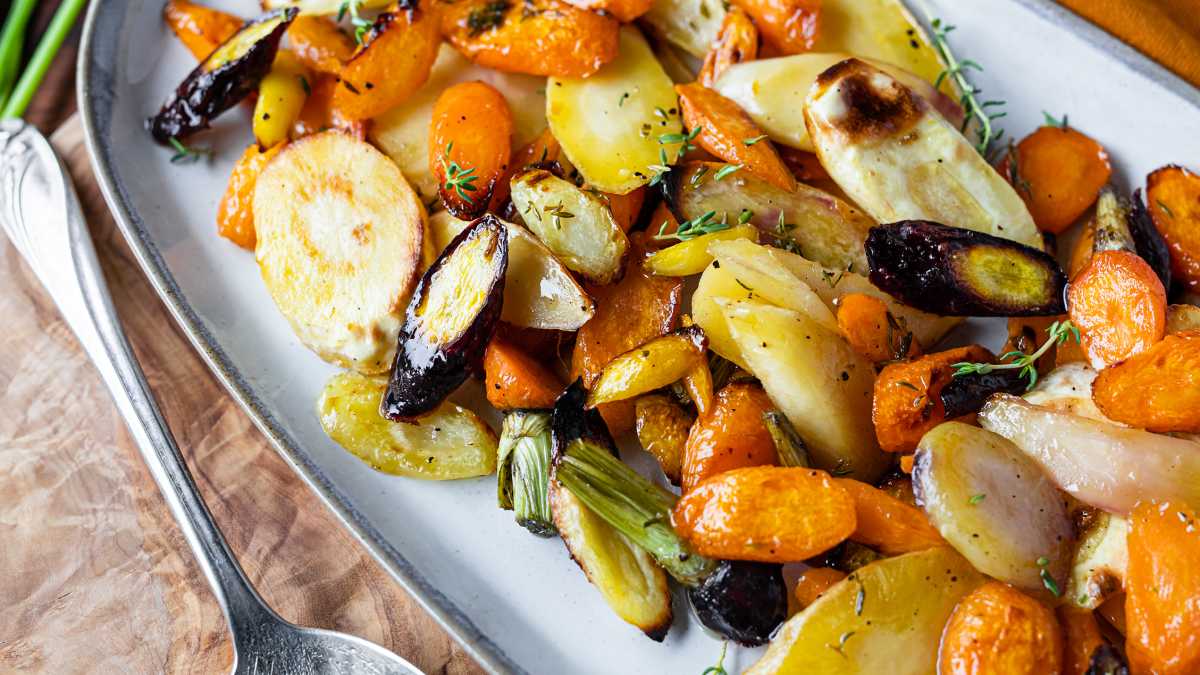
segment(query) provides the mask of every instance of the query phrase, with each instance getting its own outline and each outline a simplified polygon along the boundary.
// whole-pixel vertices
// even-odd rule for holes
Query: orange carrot
[[[857,293],[851,293],[841,297],[837,312],[838,326],[844,336],[855,351],[874,363],[912,358],[920,355],[920,347],[909,331],[889,311],[887,305],[876,297]]]
[[[167,24],[198,61],[203,61],[220,45],[225,42],[241,29],[245,21],[239,17],[186,0],[169,0],[164,7],[163,15]]]
[[[438,181],[441,199],[451,213],[462,219],[473,219],[486,211],[496,185],[508,169],[511,158],[512,115],[504,96],[492,86],[480,81],[455,84],[441,92],[434,106],[431,123],[429,157],[431,171]]]
[[[1092,611],[1078,608],[1068,604],[1060,606],[1056,611],[1064,633],[1065,641],[1063,675],[1086,675],[1089,669],[1092,655],[1097,648],[1104,644],[1096,619]]]
[[[653,3],[653,0],[565,0],[570,4],[579,8],[603,14],[611,15],[623,23],[630,23],[648,11]]]
[[[1009,153],[998,170],[1004,176],[1008,177],[1028,207],[1038,227],[1044,231],[1060,234],[1080,217],[1096,200],[1100,191],[1108,182],[1111,175],[1111,167],[1107,153],[1099,143],[1075,129],[1065,126],[1043,126],[1017,144],[1014,153]],[[1016,171],[1011,169],[1015,153]]]
[[[641,211],[646,195],[646,188],[643,186],[623,195],[604,193],[604,197],[607,201],[611,212],[614,218],[623,231],[627,232],[636,224],[637,218]]]
[[[558,396],[564,388],[554,373],[548,370],[531,357],[499,336],[495,336],[488,344],[484,357],[485,387],[489,403],[499,410],[552,408]]]
[[[1068,307],[1071,320],[1080,331],[1082,347],[1095,368],[1100,369],[1143,351],[1161,339],[1165,332],[1167,305],[1165,289],[1152,268],[1136,254],[1121,249],[1097,252],[1068,288]]]
[[[914,454],[905,454],[900,457],[899,464],[900,469],[906,474],[912,474],[914,463]]]
[[[441,43],[437,10],[423,5],[407,11],[394,5],[377,19],[361,46],[340,71],[340,84],[334,94],[333,108],[347,119],[366,120],[380,115],[401,103],[423,85],[427,80]]]
[[[353,55],[355,47],[354,42],[336,24],[325,17],[317,16],[301,15],[296,17],[287,30],[287,35],[293,54],[306,66],[317,72],[337,76],[341,71],[343,66]]]
[[[1063,647],[1061,630],[1054,613],[1036,600],[1001,582],[991,581],[964,597],[955,608],[944,630],[940,646],[937,672],[941,675],[999,675],[1043,673],[1056,674],[1061,672]]]
[[[759,385],[746,383],[735,383],[726,386],[717,393],[709,413],[698,418],[691,428],[685,450],[682,477],[682,487],[685,494],[710,477],[736,468],[777,464],[777,455],[772,438],[763,421],[763,414],[774,409],[774,404]]]
[[[1145,351],[1101,371],[1093,383],[1092,398],[1102,412],[1115,421],[1160,433],[1177,432],[1200,433],[1200,329],[1168,335]]]
[[[217,222],[218,233],[239,246],[251,250],[255,248],[256,241],[252,205],[257,178],[268,163],[287,143],[280,143],[266,150],[261,150],[257,143],[252,143],[245,151],[234,168],[225,192],[218,207]]]
[[[941,391],[953,376],[952,364],[960,362],[994,362],[994,354],[976,344],[923,356],[910,362],[889,364],[880,372],[875,382],[872,415],[877,438],[882,449],[893,452],[911,452],[925,433],[945,420],[945,410],[940,397]]]
[[[497,212],[500,207],[509,199],[511,179],[519,172],[532,165],[537,165],[547,168],[560,160],[562,154],[560,145],[548,126],[534,139],[522,147],[513,152],[508,167],[497,182],[493,191],[491,203],[489,210]]]
[[[758,31],[750,17],[739,7],[730,7],[723,20],[716,39],[705,56],[697,81],[705,87],[713,87],[722,74],[731,66],[746,61],[754,60],[757,56],[759,36]]]
[[[734,0],[733,4],[745,10],[753,19],[761,34],[765,44],[782,54],[796,54],[810,51],[815,46],[819,32],[821,5],[821,0]]]
[[[925,549],[946,544],[939,533],[929,522],[922,510],[907,504],[879,489],[858,480],[839,478],[834,481],[854,498],[857,520],[856,528],[849,538],[853,541],[869,546],[886,555],[896,555]]]
[[[846,573],[831,567],[815,567],[808,569],[801,573],[797,579],[794,594],[800,609],[806,608],[813,603],[831,587],[835,584],[846,578]]]
[[[1129,532],[1127,536],[1128,560],[1125,581],[1125,610],[1126,648],[1132,672],[1160,675],[1182,675],[1200,672],[1200,582],[1200,568],[1195,564],[1200,557],[1200,534],[1196,511],[1184,504],[1142,502],[1129,516]]]
[[[1155,171],[1147,177],[1146,204],[1155,225],[1166,241],[1170,252],[1172,278],[1178,280],[1194,291],[1200,290],[1200,176],[1179,166],[1166,166]]]
[[[317,75],[310,85],[310,92],[296,121],[292,127],[291,136],[293,140],[331,128],[339,129],[361,140],[366,140],[366,121],[353,121],[342,116],[333,106],[333,99],[337,84],[336,78],[328,75]]]

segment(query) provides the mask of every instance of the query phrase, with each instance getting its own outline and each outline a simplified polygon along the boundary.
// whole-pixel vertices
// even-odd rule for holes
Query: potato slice
[[[514,206],[528,227],[568,268],[601,285],[612,282],[620,276],[624,259],[629,246],[628,239],[603,198],[543,169],[530,169],[516,175],[511,182],[511,195]]]
[[[1129,529],[1128,521],[1122,517],[1100,511],[1095,513],[1084,527],[1072,561],[1070,576],[1065,591],[1067,600],[1084,609],[1095,609],[1122,589],[1128,558],[1126,540]]]
[[[718,34],[726,12],[725,3],[716,0],[655,0],[648,11],[642,18],[658,36],[675,45],[697,59],[703,59]]]
[[[513,147],[518,148],[535,139],[546,126],[545,109],[545,80],[534,76],[501,72],[475,65],[450,46],[442,44],[426,83],[403,103],[373,120],[369,134],[370,140],[393,159],[426,202],[437,195],[439,185],[430,170],[429,157],[430,130],[433,107],[440,93],[454,84],[478,80],[490,84],[503,94],[513,115]]]
[[[663,164],[660,150],[664,152],[669,164],[675,161],[680,143],[659,143],[660,136],[679,133],[682,128],[673,84],[636,28],[625,26],[620,29],[619,56],[587,78],[550,78],[547,83],[546,114],[551,130],[569,159],[591,187],[608,193],[625,194],[649,182],[656,173],[648,167]]]
[[[760,660],[745,672],[749,675],[925,675],[936,672],[939,637],[957,602],[986,581],[964,558],[948,547],[938,547],[869,563],[827,590],[814,602],[783,625]]]
[[[415,283],[421,256],[425,211],[396,165],[371,145],[335,130],[309,136],[285,147],[260,173],[252,200],[257,241],[255,253],[264,282],[276,304],[302,342],[328,362],[367,373],[380,373],[389,367],[407,302]]]
[[[589,320],[595,311],[594,302],[570,272],[541,241],[523,227],[505,221],[508,235],[509,259],[506,273],[501,320],[516,326],[542,329],[572,331],[576,330]],[[435,249],[438,253],[469,224],[442,210],[430,217],[430,231]]]
[[[913,473],[913,484],[917,499],[936,528],[948,542],[982,572],[1050,602],[1054,600],[1046,590],[1052,586],[1057,596],[1066,585],[1072,549],[1073,528],[1058,490],[1034,462],[1002,436],[959,422],[946,422],[925,434],[918,445]]]
[[[839,476],[846,476],[873,483],[883,472],[889,461],[880,449],[870,424],[874,377],[873,365],[855,352],[841,337],[810,317],[794,311],[751,300],[737,301],[718,299],[716,303],[728,324],[733,338],[750,371],[760,379],[769,396],[778,406],[808,445],[813,465]]]
[[[697,325],[681,328],[643,344],[615,358],[604,367],[592,385],[586,405],[589,409],[604,403],[626,399],[670,385],[685,376],[695,367],[705,363],[706,343],[703,331]]]
[[[672,621],[671,597],[665,572],[644,549],[635,545],[584,505],[568,490],[552,478],[549,489],[551,508],[556,527],[569,553],[612,610],[623,620],[637,627],[653,640],[661,642],[665,637]]]
[[[289,7],[297,7],[303,15],[335,15],[342,11],[346,4],[346,0],[260,0],[264,10],[271,10]],[[387,6],[392,0],[359,0],[356,4],[359,10],[368,10],[381,9]]]
[[[334,441],[376,470],[389,474],[432,480],[462,479],[490,474],[495,470],[498,444],[497,436],[474,412],[449,402],[443,403],[432,412],[410,423],[393,423],[379,415],[379,402],[386,386],[386,380],[343,371],[326,384],[317,405],[317,412],[323,429]]]
[[[648,256],[644,263],[647,270],[656,275],[663,276],[687,276],[701,273],[714,260],[709,251],[709,245],[714,242],[736,239],[757,240],[757,229],[751,225],[745,224],[686,240],[659,250]]]
[[[803,101],[819,75],[828,68],[853,56],[842,52],[813,52],[803,54],[750,61],[732,66],[719,78],[715,86],[718,92],[736,102],[773,141],[801,150],[816,152],[805,125]],[[864,59],[888,73],[928,101],[953,124],[961,125],[963,112],[956,102],[934,89],[930,81],[889,63]]]
[[[872,65],[856,59],[841,62],[822,73],[809,93],[804,108],[806,125],[823,167],[844,192],[879,222],[888,223],[904,220],[927,220],[1004,237],[1039,250],[1044,248],[1041,236],[1024,202],[951,123],[938,113],[910,86]]]

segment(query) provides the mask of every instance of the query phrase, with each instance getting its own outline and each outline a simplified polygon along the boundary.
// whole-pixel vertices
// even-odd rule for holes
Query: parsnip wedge
[[[718,299],[716,303],[728,324],[733,338],[751,373],[760,379],[768,394],[809,446],[814,467],[867,482],[874,482],[889,463],[875,437],[870,420],[875,372],[872,364],[854,351],[842,337],[807,315],[753,300],[733,301]]]
[[[616,357],[605,366],[591,387],[586,404],[587,408],[614,401],[623,400],[667,386],[681,379],[698,366],[705,364],[705,352],[707,344],[702,329],[694,325],[681,328],[651,340]]]
[[[511,183],[511,196],[514,206],[528,228],[569,268],[597,284],[608,284],[620,276],[629,241],[603,198],[543,169],[528,169],[514,176]]]
[[[823,167],[845,193],[881,224],[907,220],[926,220],[1003,237],[1042,251],[1043,241],[1026,206],[1010,184],[1002,178],[958,131],[911,87],[878,68],[855,58],[838,63],[822,73],[808,94],[803,111],[807,128]]]
[[[670,165],[675,161],[681,143],[660,143],[660,137],[669,133],[678,136],[682,128],[674,85],[637,29],[631,26],[620,28],[619,56],[586,78],[548,78],[546,116],[552,131],[570,161],[593,188],[615,194],[626,194],[649,182],[655,173],[650,167],[662,164],[661,149]]]
[[[373,146],[335,130],[308,136],[287,146],[268,164],[259,177],[252,202],[257,237],[256,256],[264,282],[276,304],[302,342],[328,362],[367,373],[383,372],[389,367],[407,301],[415,283],[421,256],[426,211],[396,165]]]
[[[509,258],[506,273],[501,320],[517,326],[541,329],[571,331],[576,330],[589,320],[595,311],[594,302],[570,272],[541,241],[523,227],[505,221],[508,236]],[[441,211],[430,216],[430,231],[435,251],[439,253],[470,223],[456,218],[447,211]]]
[[[642,20],[652,28],[655,35],[662,38],[698,59],[702,59],[717,36],[726,13],[725,4],[717,0],[655,0]]]

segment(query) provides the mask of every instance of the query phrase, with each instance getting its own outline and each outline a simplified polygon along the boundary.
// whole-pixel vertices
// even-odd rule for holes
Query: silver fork
[[[242,571],[203,501],[122,330],[72,183],[48,141],[33,127],[19,120],[4,120],[0,127],[0,225],[50,294],[71,329],[96,366],[225,615],[234,638],[234,673],[306,674],[311,673],[421,674],[419,670],[398,656],[364,639],[335,632],[296,626],[280,618],[260,597]]]

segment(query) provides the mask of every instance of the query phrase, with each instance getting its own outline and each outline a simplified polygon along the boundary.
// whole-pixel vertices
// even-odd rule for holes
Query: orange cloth
[[[1061,4],[1136,48],[1194,85],[1200,88],[1200,0],[1058,0]]]

